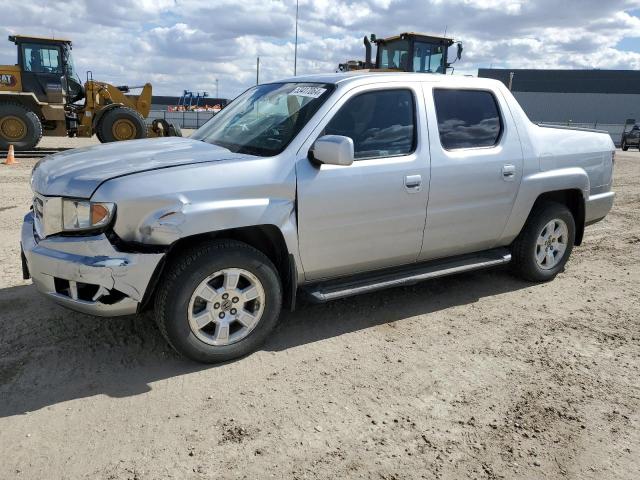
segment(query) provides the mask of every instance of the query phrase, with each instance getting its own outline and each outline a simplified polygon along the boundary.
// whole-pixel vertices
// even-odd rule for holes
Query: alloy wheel
[[[233,344],[247,337],[260,321],[265,308],[265,292],[261,282],[256,276],[247,270],[235,268],[230,268],[215,272],[200,283],[191,296],[188,308],[188,319],[191,330],[196,337],[207,344],[217,346]]]
[[[568,237],[568,228],[566,223],[560,219],[553,219],[545,225],[539,234],[536,243],[536,249],[535,253],[537,265],[544,270],[550,270],[559,264],[562,260],[567,247]]]

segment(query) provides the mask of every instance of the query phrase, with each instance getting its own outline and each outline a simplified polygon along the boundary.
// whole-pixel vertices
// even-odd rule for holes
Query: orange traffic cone
[[[5,165],[12,165],[20,163],[16,161],[14,151],[14,147],[11,143],[11,145],[9,145],[9,148],[6,159],[4,162]]]

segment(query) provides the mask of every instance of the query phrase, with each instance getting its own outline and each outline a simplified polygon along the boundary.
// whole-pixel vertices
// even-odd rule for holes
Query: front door
[[[391,87],[382,88],[360,87],[352,90],[342,97],[313,133],[307,145],[300,152],[297,164],[299,241],[301,258],[306,280],[317,280],[414,262],[420,250],[425,221],[429,183],[429,155],[425,113],[420,84],[395,84]],[[351,166],[320,165],[312,163],[307,157],[308,146],[320,136],[326,134],[349,136],[354,141],[355,161]]]
[[[22,78],[23,90],[29,92],[33,92],[40,102],[48,102],[47,90],[56,91],[60,91],[62,87],[62,77],[64,73],[63,66],[62,52],[59,46],[43,44],[29,43],[23,43],[21,46],[20,59],[22,67]]]
[[[488,249],[495,246],[503,233],[518,191],[523,169],[523,156],[519,137],[512,117],[503,99],[497,97],[492,91],[484,90],[424,87],[431,135],[431,186],[424,239],[420,260],[426,260]]]

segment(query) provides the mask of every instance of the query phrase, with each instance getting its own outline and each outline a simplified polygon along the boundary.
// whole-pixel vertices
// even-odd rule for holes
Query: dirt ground
[[[43,299],[20,274],[19,235],[21,220],[30,205],[29,174],[35,161],[23,159],[18,167],[0,166],[0,351],[0,479],[143,479],[262,478],[498,479],[640,479],[640,152],[618,152],[615,173],[616,205],[606,220],[588,229],[583,246],[576,248],[565,273],[549,284],[536,285],[513,279],[504,268],[462,275],[317,306],[306,305],[285,317],[265,348],[243,359],[218,366],[203,366],[180,359],[170,350],[149,318],[98,319],[65,310]]]

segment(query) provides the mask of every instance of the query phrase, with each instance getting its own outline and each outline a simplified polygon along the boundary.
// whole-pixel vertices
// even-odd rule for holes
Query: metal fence
[[[195,111],[173,112],[157,110],[151,110],[146,122],[150,123],[155,119],[163,119],[169,122],[177,125],[181,128],[188,129],[197,129],[205,123],[216,114],[213,112],[203,111],[201,112]]]

